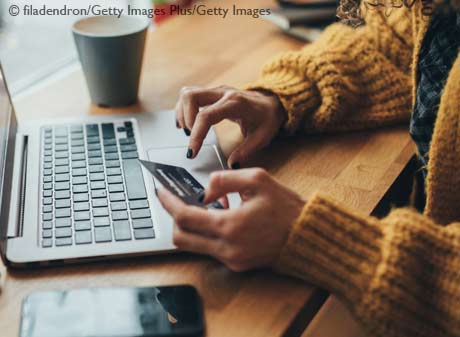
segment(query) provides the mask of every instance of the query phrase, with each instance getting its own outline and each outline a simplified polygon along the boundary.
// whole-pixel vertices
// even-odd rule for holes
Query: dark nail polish
[[[190,147],[187,152],[187,158],[190,159],[193,157],[193,151]]]
[[[241,168],[241,167],[240,163],[236,162],[232,164],[231,167],[233,170],[237,170]]]
[[[203,192],[199,195],[198,200],[200,203],[203,203],[205,198],[205,193]]]
[[[190,130],[188,128],[184,128],[184,132],[186,136],[190,136],[191,134]]]
[[[176,128],[180,129],[180,125],[177,119],[176,121]]]

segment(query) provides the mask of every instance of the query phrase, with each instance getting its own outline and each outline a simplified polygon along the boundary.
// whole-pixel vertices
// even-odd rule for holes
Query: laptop
[[[149,254],[172,252],[177,249],[172,242],[173,222],[171,217],[164,211],[155,194],[155,183],[152,176],[140,164],[138,159],[182,167],[191,173],[202,185],[207,186],[210,172],[225,169],[223,156],[214,133],[210,132],[198,157],[193,160],[186,159],[188,137],[175,127],[175,117],[172,111],[151,114],[147,113],[110,116],[97,116],[80,119],[17,121],[14,109],[3,72],[0,65],[0,191],[1,195],[0,218],[0,244],[1,256],[6,266],[19,267],[30,267],[54,265]],[[40,106],[35,114],[40,117]]]

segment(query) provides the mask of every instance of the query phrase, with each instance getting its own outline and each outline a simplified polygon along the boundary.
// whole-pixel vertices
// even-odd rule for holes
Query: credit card
[[[162,185],[166,189],[181,199],[184,203],[204,208],[222,209],[224,208],[218,201],[205,206],[199,199],[205,189],[187,170],[181,167],[146,161],[142,160],[138,160]]]

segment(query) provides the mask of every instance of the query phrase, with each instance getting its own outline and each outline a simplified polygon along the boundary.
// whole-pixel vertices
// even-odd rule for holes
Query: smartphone
[[[64,291],[39,292],[31,294],[23,301],[21,318],[20,337],[189,337],[202,336],[204,332],[203,313],[202,303],[198,293],[194,287],[188,285],[139,288],[93,288]]]

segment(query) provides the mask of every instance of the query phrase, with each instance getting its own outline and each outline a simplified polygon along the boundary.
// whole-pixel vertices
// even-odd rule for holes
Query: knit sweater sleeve
[[[445,226],[438,225],[419,213],[408,209],[398,209],[382,220],[361,215],[338,204],[327,197],[319,194],[310,200],[295,223],[275,268],[280,272],[301,278],[307,281],[325,288],[335,294],[345,302],[355,316],[367,329],[371,336],[440,336],[460,336],[460,223],[455,223]]]
[[[327,28],[320,39],[298,51],[286,52],[268,62],[263,68],[261,77],[254,83],[249,84],[245,89],[270,91],[278,96],[288,115],[284,130],[291,134],[299,130],[311,133],[341,130],[354,130],[409,121],[411,106],[411,87],[410,66],[412,59],[412,38],[411,19],[407,9],[395,9],[391,16],[387,17],[382,13],[373,11],[368,14],[365,26],[355,29],[340,23],[333,24]]]

